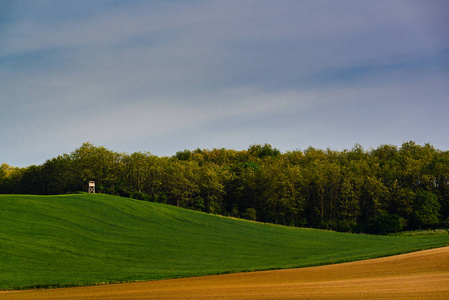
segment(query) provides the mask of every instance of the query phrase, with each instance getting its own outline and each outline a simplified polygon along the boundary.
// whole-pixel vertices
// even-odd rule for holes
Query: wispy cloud
[[[120,151],[150,151],[164,156],[185,148],[208,147],[247,148],[250,144],[269,142],[283,150],[312,146],[337,148],[350,147],[357,142],[367,146],[411,140],[434,143],[438,147],[449,148],[443,128],[449,125],[440,114],[447,106],[449,62],[448,19],[449,5],[444,1],[383,1],[371,2],[349,1],[261,1],[96,1],[92,3],[75,1],[15,1],[2,17],[0,36],[0,87],[2,91],[0,117],[2,144],[0,148],[4,161],[18,165],[37,163],[65,151],[70,151],[86,140]],[[34,144],[36,151],[21,151]]]

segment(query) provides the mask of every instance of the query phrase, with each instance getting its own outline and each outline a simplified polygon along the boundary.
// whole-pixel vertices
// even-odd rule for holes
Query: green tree
[[[351,182],[347,177],[342,182],[340,189],[340,199],[338,211],[339,211],[339,229],[342,231],[348,231],[352,228],[356,226],[358,218],[360,214],[359,198],[356,192],[354,187],[355,183]]]
[[[403,228],[401,222],[401,218],[397,215],[385,213],[384,213],[377,217],[371,225],[370,231],[373,233],[380,234],[384,234],[401,231]]]
[[[278,149],[274,148],[269,144],[263,144],[265,145],[257,144],[249,147],[248,152],[250,156],[259,158],[270,157],[277,157],[280,155],[280,151]]]
[[[45,194],[62,194],[64,193],[78,191],[83,189],[83,183],[79,181],[77,182],[75,175],[73,171],[73,160],[69,155],[65,154],[48,160],[42,165],[41,173],[42,172],[44,184],[43,190]]]
[[[438,154],[427,166],[429,171],[433,176],[434,179],[432,192],[434,192],[438,197],[440,202],[441,208],[440,210],[442,219],[445,220],[449,218],[449,151],[438,153]]]
[[[261,207],[261,202],[258,201],[260,192],[257,182],[257,171],[260,167],[259,163],[251,162],[239,163],[231,166],[229,173],[228,179],[225,183],[225,210],[235,217],[239,217],[247,208],[254,208],[259,214]]]
[[[185,161],[190,160],[191,156],[192,158],[192,152],[190,150],[184,149],[186,150],[176,152],[175,157],[179,160]]]
[[[413,222],[415,226],[419,228],[431,226],[435,225],[439,223],[439,216],[440,204],[436,195],[431,192],[422,190],[417,192],[415,197],[413,201]]]
[[[182,161],[176,159],[172,159],[166,162],[164,188],[169,204],[176,205],[177,207],[190,208],[195,207],[195,200],[199,193],[200,192],[198,175],[199,173],[199,167],[197,162],[193,161]]]
[[[20,193],[29,194],[44,194],[44,181],[42,175],[42,166],[33,165],[28,167],[21,169],[20,179],[18,182],[18,189]]]
[[[209,163],[202,166],[199,170],[199,187],[201,196],[204,201],[204,210],[209,213],[223,213],[223,198],[225,193],[225,189],[224,182],[229,175],[229,173],[213,163]]]
[[[81,147],[72,152],[73,165],[73,169],[78,179],[85,184],[84,189],[87,190],[87,183],[91,180],[96,181],[96,187],[99,192],[105,192],[113,190],[117,178],[118,162],[120,159],[120,155],[109,150],[102,146],[97,147],[89,143],[84,143]]]

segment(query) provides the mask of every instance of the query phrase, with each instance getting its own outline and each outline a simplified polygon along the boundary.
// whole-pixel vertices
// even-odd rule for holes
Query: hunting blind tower
[[[89,193],[95,193],[95,181],[89,181],[88,192]]]

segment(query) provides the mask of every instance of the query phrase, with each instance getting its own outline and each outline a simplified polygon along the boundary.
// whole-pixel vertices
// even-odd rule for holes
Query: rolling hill
[[[0,195],[0,289],[73,286],[117,282],[127,282],[196,276],[246,271],[300,267],[366,259],[449,245],[449,235],[421,236],[389,236],[359,235],[317,230],[296,228],[251,222],[196,212],[165,205],[100,194],[80,194],[55,196]]]

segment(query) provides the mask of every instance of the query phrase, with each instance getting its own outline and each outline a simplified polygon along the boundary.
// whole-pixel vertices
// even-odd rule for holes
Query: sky
[[[282,152],[306,149],[310,146],[321,149],[345,150],[359,144],[368,150],[386,144],[401,146],[403,142],[429,143],[439,150],[449,151],[449,1],[382,0],[378,1],[288,0],[185,0],[181,1],[47,0],[0,0],[0,162],[19,167],[42,164],[48,159],[73,151],[86,142],[118,152],[149,152],[158,156],[170,156],[181,150],[221,148],[243,150],[251,145],[268,143]]]

